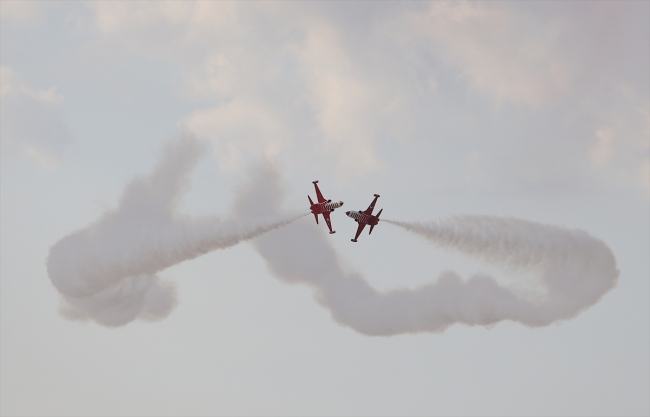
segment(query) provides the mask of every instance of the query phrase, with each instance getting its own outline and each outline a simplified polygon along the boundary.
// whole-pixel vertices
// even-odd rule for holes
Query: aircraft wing
[[[332,227],[330,219],[330,212],[328,211],[326,211],[322,213],[330,232],[330,234],[335,233],[332,229]]]
[[[364,212],[364,214],[371,215],[372,215],[372,210],[373,212],[377,200],[379,197],[379,195],[375,194],[375,197],[370,205]]]
[[[316,182],[314,182],[315,190],[317,195],[318,203],[321,203],[326,201],[326,200],[323,196]]]
[[[359,222],[357,231],[354,239],[352,240],[355,241],[357,240],[359,236],[362,232],[366,225],[366,223]]]

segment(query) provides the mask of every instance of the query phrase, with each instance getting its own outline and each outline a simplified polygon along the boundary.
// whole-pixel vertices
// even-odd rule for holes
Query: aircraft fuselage
[[[332,202],[329,200],[321,203],[312,204],[310,209],[313,214],[321,214],[325,212],[331,212],[345,204],[341,201],[337,202]]]
[[[366,214],[361,211],[347,211],[346,214],[347,216],[356,220],[357,222],[369,225],[377,225],[379,221],[378,217],[376,216]]]

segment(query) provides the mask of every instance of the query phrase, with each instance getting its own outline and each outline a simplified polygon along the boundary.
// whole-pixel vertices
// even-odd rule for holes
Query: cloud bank
[[[216,3],[194,2],[150,4],[93,4],[98,30],[108,40],[139,52],[179,63],[188,95],[205,103],[184,118],[184,126],[216,147],[216,156],[225,170],[239,169],[250,160],[270,156],[301,163],[305,154],[317,154],[346,175],[362,175],[383,167],[382,143],[400,146],[408,143],[443,148],[455,137],[447,152],[462,152],[465,159],[477,154],[482,161],[469,183],[569,184],[580,187],[591,178],[607,183],[633,184],[648,191],[648,89],[647,28],[647,4],[604,2],[573,4],[490,2],[438,2],[366,3],[360,2],[333,4],[308,3],[288,6],[281,3]],[[444,130],[454,119],[477,111],[467,123],[484,125],[476,131],[459,127]],[[601,131],[608,131],[611,139],[603,141]],[[517,159],[502,157],[506,153],[517,153]],[[494,127],[485,120],[499,120]],[[457,160],[446,168],[454,170]],[[512,127],[501,131],[499,124]]]
[[[2,153],[9,153],[18,152],[47,168],[55,167],[62,152],[71,139],[71,132],[63,116],[63,98],[54,87],[47,90],[36,91],[27,86],[17,72],[8,66],[0,66],[0,99],[2,103],[0,107],[0,136],[2,140]]]
[[[335,166],[342,176],[373,173],[390,163],[392,153],[384,148],[411,148],[434,157],[451,154],[434,162],[450,175],[443,184],[499,189],[552,188],[582,189],[594,186],[633,186],[647,195],[650,187],[648,70],[648,2],[385,2],[377,3],[355,2],[323,3],[165,1],[61,3],[52,11],[47,3],[8,2],[3,11],[4,39],[26,33],[25,18],[37,27],[49,20],[75,22],[71,40],[89,39],[77,44],[77,54],[90,49],[122,62],[130,68],[151,65],[181,82],[170,86],[190,108],[175,117],[199,138],[213,144],[222,169],[233,171],[260,157],[270,157],[300,166]],[[474,167],[471,177],[455,170],[468,160]],[[61,81],[77,73],[63,72],[56,75]],[[93,65],[82,71],[93,74]]]

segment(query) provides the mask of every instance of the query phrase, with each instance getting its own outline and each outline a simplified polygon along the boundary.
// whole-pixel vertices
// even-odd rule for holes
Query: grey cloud
[[[29,157],[46,166],[55,166],[66,146],[70,143],[72,137],[70,129],[64,118],[63,98],[53,89],[45,91],[34,91],[24,84],[20,78],[11,68],[3,66],[1,70],[2,78],[0,116],[0,132],[3,154],[11,154],[17,152]]]

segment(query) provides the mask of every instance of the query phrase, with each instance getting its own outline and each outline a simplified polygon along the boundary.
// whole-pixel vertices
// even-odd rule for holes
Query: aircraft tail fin
[[[308,198],[311,206],[312,205],[314,204],[312,200],[308,194]]]
[[[314,213],[315,218],[317,225],[318,223],[318,214]]]
[[[382,208],[377,214],[376,216],[377,220],[379,220],[379,216],[380,216],[383,210]],[[371,234],[376,224],[375,225],[371,225],[370,227],[369,234]]]

